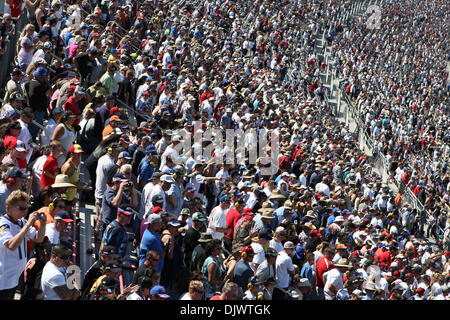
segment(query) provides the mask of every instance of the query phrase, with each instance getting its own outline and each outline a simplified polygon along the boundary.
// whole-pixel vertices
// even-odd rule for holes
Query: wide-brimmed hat
[[[275,211],[275,210],[269,202],[265,202],[261,205],[263,206],[259,209],[258,208],[258,212],[263,213],[265,211],[271,212]]]
[[[339,260],[338,263],[335,264],[336,267],[342,267],[351,268],[352,266],[351,264],[350,266],[348,259],[344,258],[343,258]]]
[[[367,281],[364,286],[363,289],[365,290],[369,290],[376,291],[377,289],[375,285],[376,284],[370,281]]]
[[[261,217],[262,218],[273,219],[276,217],[271,213],[274,212],[266,209],[265,209],[262,214]]]
[[[310,211],[307,211],[306,217],[313,219],[316,219],[316,216],[312,210],[308,210]]]
[[[70,183],[69,178],[69,176],[64,174],[60,174],[55,177],[55,181],[54,184],[51,185],[53,189],[54,188],[72,187],[76,187],[74,184]]]
[[[311,222],[307,222],[303,225],[306,227],[310,229],[317,229]]]
[[[213,234],[209,233],[203,232],[205,233],[201,233],[200,237],[198,241],[198,242],[203,243],[209,242],[213,240],[212,235]]]
[[[286,199],[286,196],[285,196],[278,191],[279,190],[274,190],[269,198],[270,200],[275,199]]]

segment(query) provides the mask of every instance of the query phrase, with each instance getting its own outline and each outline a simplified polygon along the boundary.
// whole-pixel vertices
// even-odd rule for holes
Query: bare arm
[[[111,205],[115,207],[118,207],[120,205],[122,198],[124,186],[129,182],[122,182],[120,185],[119,189],[116,195],[111,202]]]
[[[63,126],[61,126],[57,125],[53,133],[51,141],[52,140],[58,140],[62,137],[64,133],[64,129]]]
[[[12,251],[16,250],[23,242],[24,239],[27,233],[29,228],[33,226],[34,222],[38,219],[39,213],[37,212],[33,212],[27,222],[17,234],[13,237],[7,241],[5,243],[5,247]],[[42,240],[45,235],[46,218],[41,220],[41,227],[38,232],[35,239],[36,242],[42,242]]]
[[[210,263],[208,267],[208,282],[213,285],[217,284],[221,284],[223,282],[220,280],[215,280],[216,270],[216,264],[214,263]]]
[[[61,285],[63,286],[60,286],[53,288],[57,295],[63,300],[73,300],[77,299],[80,295],[80,292],[76,289],[70,289],[65,285]]]
[[[66,162],[65,165],[64,163],[61,169],[61,173],[69,176],[69,177],[73,175],[74,171],[75,171],[73,166],[70,165],[70,162]]]

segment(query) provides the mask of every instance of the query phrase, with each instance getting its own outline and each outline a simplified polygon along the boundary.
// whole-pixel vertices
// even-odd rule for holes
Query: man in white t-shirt
[[[217,239],[222,240],[225,233],[229,233],[231,229],[226,227],[226,214],[228,211],[231,201],[230,196],[225,195],[220,198],[220,204],[213,209],[210,214],[208,219],[209,221],[208,225],[207,232],[212,234],[213,239]]]
[[[154,194],[153,189],[157,188],[160,184],[160,178],[163,174],[160,172],[154,172],[152,176],[150,181],[147,183],[143,189],[141,197],[140,208],[139,212],[140,212],[142,216],[146,216],[146,213],[150,212],[153,207],[152,198]]]
[[[251,269],[256,273],[256,271],[261,264],[266,260],[266,254],[264,249],[272,239],[272,234],[270,229],[266,228],[262,228],[258,233],[258,237],[257,240],[253,240],[251,245],[255,254],[254,255],[252,262],[250,265]],[[273,251],[276,251],[274,250],[270,249]]]
[[[179,154],[177,150],[177,146],[182,140],[181,136],[177,135],[176,135],[172,137],[172,139],[171,144],[167,146],[165,150],[161,156],[161,161],[159,170],[162,171],[162,170],[166,164],[166,160],[169,155],[171,159],[175,164],[179,164]]]
[[[41,287],[44,296],[44,300],[76,300],[80,295],[80,291],[74,288],[73,283],[68,286],[67,279],[66,269],[70,264],[70,259],[72,256],[71,250],[61,244],[53,246],[51,257],[44,267],[42,272],[41,283]]]
[[[324,274],[324,279],[326,279],[324,289],[325,300],[333,300],[339,290],[343,289],[344,286],[343,277],[345,273],[348,269],[352,267],[346,258],[338,260],[340,261],[334,266],[336,267],[325,273]]]
[[[118,144],[112,144],[108,149],[107,153],[99,158],[96,169],[96,182],[94,195],[96,200],[95,201],[96,210],[99,217],[100,211],[102,205],[103,195],[107,188],[107,183],[108,173],[110,169],[114,166],[119,154],[122,150]]]
[[[46,219],[45,215],[40,215],[36,212],[32,213],[26,221],[24,217],[28,209],[28,195],[22,191],[16,190],[9,195],[6,201],[6,214],[0,216],[0,300],[12,300],[21,274],[24,270],[28,261],[27,256],[27,240],[33,240],[38,243],[42,242],[45,235]],[[37,233],[33,226],[34,222],[39,218],[41,225],[40,229]]]
[[[63,232],[67,229],[69,223],[72,223],[73,221],[70,214],[66,211],[62,210],[57,213],[54,218],[54,222],[47,224],[46,233],[45,235],[47,236],[52,245],[61,244],[61,237],[65,237],[67,233]]]
[[[291,279],[294,275],[294,266],[291,257],[295,251],[295,246],[292,241],[287,241],[284,245],[284,249],[278,255],[276,261],[276,276],[275,278],[277,283],[275,287],[282,289],[287,289],[290,283]]]

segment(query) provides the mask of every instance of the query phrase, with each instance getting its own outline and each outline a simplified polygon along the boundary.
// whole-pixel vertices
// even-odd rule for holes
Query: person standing
[[[100,250],[107,246],[113,246],[116,250],[119,256],[119,259],[123,262],[126,258],[128,242],[128,235],[126,227],[130,222],[132,218],[133,214],[132,208],[125,204],[120,206],[117,210],[117,215],[115,219],[105,227],[105,230],[103,234]]]
[[[61,173],[67,175],[69,178],[69,182],[78,187],[76,188],[68,188],[65,193],[61,194],[64,200],[72,202],[76,196],[77,188],[85,186],[86,184],[80,182],[80,172],[81,154],[84,152],[79,144],[74,144],[69,148],[70,155],[69,159],[65,162],[61,168]]]
[[[254,273],[250,266],[251,261],[252,262],[254,254],[253,248],[250,246],[245,246],[241,251],[241,258],[237,263],[234,269],[233,276],[233,280],[242,290],[244,293],[248,288],[248,284],[251,277],[253,277]]]
[[[29,196],[24,192],[17,190],[11,193],[6,201],[6,214],[0,217],[0,300],[12,300],[21,274],[25,269],[27,262],[27,240],[32,240],[37,243],[41,243],[44,239],[46,222],[46,215],[35,212],[31,213],[27,221],[24,218],[28,210]],[[33,226],[34,222],[39,219],[42,226],[37,233]]]
[[[96,177],[95,194],[96,218],[97,222],[96,231],[101,235],[103,231],[102,219],[102,215],[101,211],[103,198],[107,185],[107,174],[109,170],[113,167],[116,161],[121,150],[118,144],[115,143],[107,148],[107,153],[100,157],[97,164],[96,171]]]
[[[70,259],[72,256],[71,250],[61,244],[53,246],[50,261],[47,262],[42,272],[41,283],[41,287],[44,296],[44,300],[76,300],[80,295],[80,291],[75,288],[70,289],[67,285],[67,276],[66,269],[70,264]]]
[[[344,283],[343,278],[345,273],[348,269],[352,267],[346,258],[341,258],[339,262],[334,265],[336,267],[325,273],[326,279],[324,287],[324,294],[326,300],[334,300],[338,291],[344,288]]]
[[[56,175],[58,174],[60,169],[58,163],[58,157],[61,151],[61,145],[59,141],[55,140],[50,143],[50,155],[48,156],[43,168],[41,176],[41,189],[44,189],[45,187],[53,184],[55,180]]]
[[[229,196],[222,196],[220,199],[220,204],[213,209],[209,217],[209,222],[207,230],[208,233],[211,233],[214,239],[222,240],[225,233],[229,233],[232,229],[226,226],[226,212],[229,207],[231,199]]]
[[[31,80],[28,86],[25,82],[25,93],[28,99],[28,106],[32,108],[35,121],[41,125],[43,124],[44,118],[47,111],[49,100],[50,95],[52,94],[51,87],[48,82],[47,74],[47,70],[43,67],[38,67],[34,73],[33,72],[34,79]],[[29,129],[33,140],[36,136],[40,128],[33,124]]]
[[[139,265],[143,264],[146,258],[147,251],[153,250],[159,253],[160,257],[159,262],[157,268],[158,273],[161,273],[164,265],[164,257],[163,255],[164,251],[163,246],[159,232],[161,231],[162,223],[162,218],[157,214],[153,213],[148,216],[147,222],[146,220],[147,228],[143,234],[140,247],[139,258]]]
[[[284,249],[278,255],[276,261],[276,276],[275,278],[277,282],[276,288],[273,293],[272,299],[275,300],[285,299],[285,295],[283,291],[288,289],[295,270],[291,258],[295,251],[295,246],[292,241],[288,241],[284,243]]]
[[[317,293],[320,299],[323,300],[325,299],[324,292],[325,282],[323,277],[324,273],[334,268],[336,268],[335,267],[332,262],[332,257],[333,259],[335,253],[333,248],[329,247],[328,247],[324,249],[324,256],[319,259],[316,264],[316,281]]]
[[[12,167],[7,171],[4,179],[0,185],[0,214],[6,212],[6,202],[11,193],[17,190],[21,190],[26,182],[28,175],[23,173],[20,169],[16,167]]]
[[[201,269],[202,274],[205,276],[204,285],[205,290],[205,294],[206,300],[210,298],[218,291],[220,287],[223,283],[223,277],[224,271],[218,259],[222,249],[221,242],[219,239],[214,239],[208,243],[205,252],[205,256],[206,258]]]

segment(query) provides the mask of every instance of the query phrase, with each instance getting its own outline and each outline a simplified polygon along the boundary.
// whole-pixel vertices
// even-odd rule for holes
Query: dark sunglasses
[[[61,259],[66,260],[71,258],[71,255],[63,255],[61,256],[57,256]]]
[[[151,261],[159,262],[159,259],[153,258],[151,258]]]
[[[16,206],[16,208],[22,211],[28,210],[29,207],[27,206],[24,207],[20,206]]]

